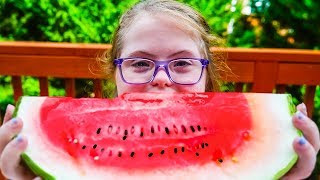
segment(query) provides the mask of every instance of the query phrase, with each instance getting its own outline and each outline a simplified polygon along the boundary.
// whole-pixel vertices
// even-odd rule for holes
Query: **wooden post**
[[[75,79],[73,78],[66,78],[65,80],[66,96],[71,97],[75,97]]]
[[[39,77],[40,91],[40,96],[47,96],[49,95],[48,86],[48,78],[44,77]]]
[[[243,90],[244,83],[236,83],[235,86],[235,91],[238,92],[242,92]]]
[[[100,79],[94,79],[94,92],[95,96],[93,97],[98,98],[102,98],[102,80]]]
[[[22,85],[21,78],[20,76],[12,76],[12,85],[14,94],[14,98],[15,102],[17,102],[19,98],[23,95]]]
[[[280,84],[282,85],[277,85],[276,88],[276,92],[282,94],[286,92],[286,85]]]
[[[312,117],[314,108],[314,100],[316,88],[316,86],[307,86],[306,88],[306,92],[304,96],[304,104],[305,102],[307,109],[309,118],[310,117]]]

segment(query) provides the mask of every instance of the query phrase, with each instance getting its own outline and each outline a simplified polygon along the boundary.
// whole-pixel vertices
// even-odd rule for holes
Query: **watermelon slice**
[[[292,143],[295,137],[299,136],[299,132],[292,126],[291,117],[295,109],[290,95],[243,93],[195,93],[173,94],[134,93],[111,99],[86,99],[35,97],[21,97],[16,114],[24,120],[24,126],[21,134],[28,137],[29,145],[22,157],[33,172],[45,179],[140,179],[264,179],[277,179],[287,172],[297,160],[297,156],[293,150]]]

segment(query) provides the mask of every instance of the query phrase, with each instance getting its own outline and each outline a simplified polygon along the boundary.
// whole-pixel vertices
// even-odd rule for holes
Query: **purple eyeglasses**
[[[114,62],[119,68],[122,80],[126,83],[131,84],[143,84],[148,83],[153,81],[161,66],[165,71],[170,80],[171,81],[177,84],[186,85],[191,85],[195,84],[199,82],[201,78],[203,73],[203,69],[208,66],[209,60],[205,59],[195,58],[181,58],[165,61],[158,61],[145,58],[119,58],[114,60]]]

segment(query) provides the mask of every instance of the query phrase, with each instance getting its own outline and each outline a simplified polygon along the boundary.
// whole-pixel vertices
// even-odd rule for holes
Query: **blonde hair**
[[[108,78],[114,78],[114,75],[116,67],[113,63],[113,59],[119,58],[123,44],[123,40],[131,25],[133,23],[138,19],[137,17],[143,13],[146,13],[160,15],[165,15],[173,18],[178,25],[182,25],[183,27],[187,27],[191,30],[198,40],[199,48],[204,57],[210,61],[207,71],[208,73],[206,85],[206,91],[220,91],[220,81],[221,77],[220,73],[223,71],[230,71],[225,62],[225,54],[223,50],[217,48],[224,44],[220,38],[211,34],[211,31],[209,26],[202,15],[189,6],[173,0],[147,0],[138,3],[126,12],[120,19],[119,25],[114,33],[112,41],[112,48],[108,51],[105,52],[102,58],[100,58],[102,70]],[[213,47],[217,47],[210,50]]]

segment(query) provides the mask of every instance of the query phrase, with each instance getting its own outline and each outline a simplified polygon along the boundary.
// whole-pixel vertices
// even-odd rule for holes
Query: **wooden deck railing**
[[[39,78],[40,86],[40,95],[48,95],[48,77],[57,77],[65,79],[67,96],[75,96],[75,78],[90,78],[94,79],[94,90],[96,97],[101,97],[101,80],[103,77],[92,74],[89,69],[89,64],[94,62],[95,58],[105,50],[111,47],[109,44],[81,44],[59,43],[29,42],[0,42],[0,75],[7,75],[12,76],[12,84],[14,91],[14,96],[15,100],[23,94],[21,80],[21,76],[34,76]],[[242,91],[243,85],[247,83],[252,85],[250,91],[272,93],[270,92],[284,93],[286,85],[307,85],[304,101],[306,103],[310,116],[314,107],[314,99],[316,86],[320,84],[320,51],[306,50],[278,49],[255,49],[227,48],[228,58],[228,63],[235,75],[225,78],[226,81],[236,82],[236,91]]]
[[[7,75],[12,76],[12,84],[14,91],[14,99],[17,100],[19,96],[23,95],[21,79],[21,76],[33,76],[39,78],[40,88],[40,95],[48,95],[48,77],[57,77],[65,79],[67,96],[75,96],[75,78],[92,78],[94,83],[94,89],[95,97],[101,97],[102,87],[102,76],[98,76],[91,73],[89,69],[89,64],[93,62],[98,54],[112,46],[105,44],[81,44],[59,43],[23,42],[0,42],[0,75]],[[262,92],[271,93],[271,92],[284,93],[286,85],[306,85],[306,92],[304,96],[304,100],[308,109],[309,115],[311,115],[314,107],[314,99],[316,86],[320,84],[320,51],[304,50],[274,49],[252,49],[228,48],[228,63],[232,70],[236,76],[229,76],[224,80],[236,83],[236,91],[243,91],[243,84],[251,84],[251,92]]]

